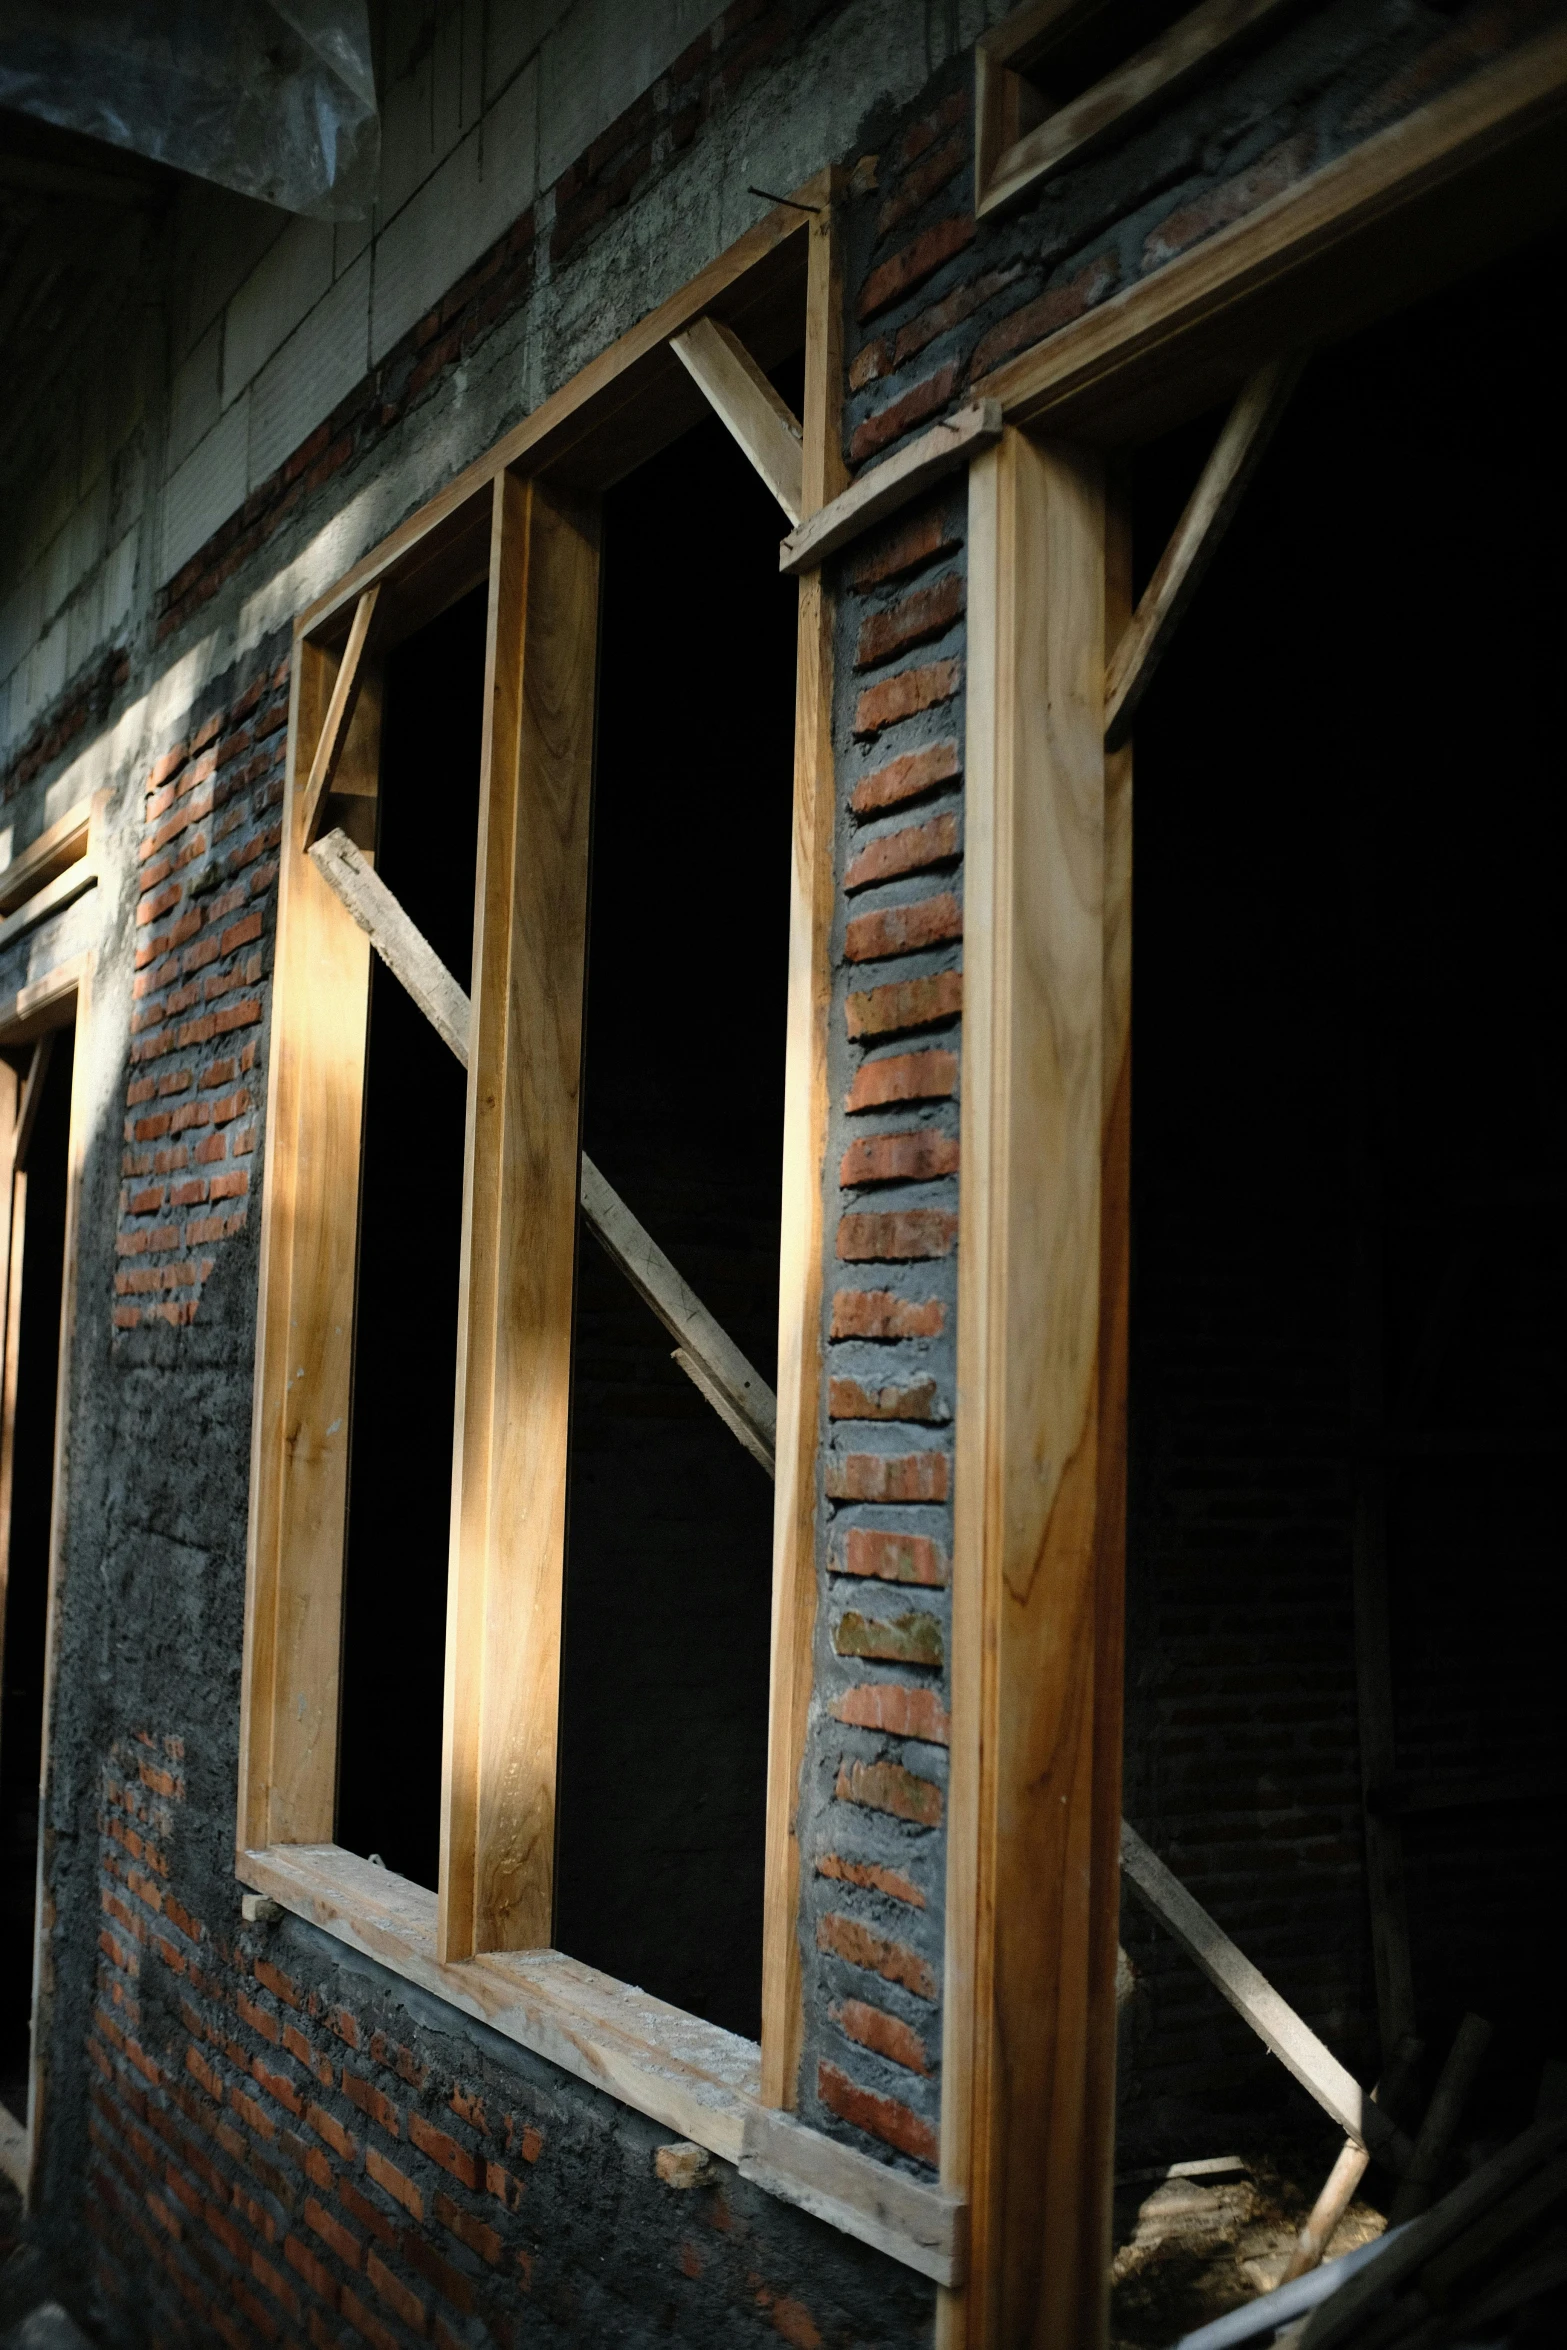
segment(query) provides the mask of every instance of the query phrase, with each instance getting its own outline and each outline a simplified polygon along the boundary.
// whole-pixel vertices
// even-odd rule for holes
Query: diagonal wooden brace
[[[776,1403],[772,1392],[585,1153],[581,1158],[580,1203],[584,1219],[606,1253],[677,1341],[675,1359],[734,1433],[772,1475],[776,1443]],[[340,829],[334,829],[311,847],[310,857],[375,949],[465,1068],[467,1063],[471,1002],[402,906]]]

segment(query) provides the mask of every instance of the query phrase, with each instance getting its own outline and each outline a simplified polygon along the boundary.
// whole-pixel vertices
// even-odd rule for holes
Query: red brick
[[[372,2345],[372,2350],[403,2350],[398,2337],[367,2307],[351,2289],[345,2286],[340,2296],[340,2313],[365,2340]]]
[[[398,2108],[370,2083],[354,2075],[345,2068],[342,2074],[342,2092],[358,2109],[374,2120],[392,2137],[401,2136],[401,2122]]]
[[[280,1970],[263,1958],[253,1960],[251,1970],[256,1980],[286,2004],[296,2009],[302,2006],[301,1994],[291,1980]]]
[[[504,2248],[502,2238],[491,2226],[462,2210],[445,2192],[438,2190],[434,2198],[435,2218],[452,2233],[470,2250],[493,2265],[500,2260]]]
[[[826,1469],[826,1491],[830,1499],[899,1503],[946,1502],[950,1486],[950,1462],[944,1453],[926,1452],[908,1455],[854,1454],[830,1457]]]
[[[815,1864],[816,1874],[878,1893],[920,1908],[926,1907],[924,1894],[902,1873],[882,1864],[858,1861],[829,1853],[817,1857]]]
[[[923,1611],[909,1611],[890,1621],[867,1617],[853,1609],[844,1611],[833,1628],[833,1646],[836,1654],[940,1668],[945,1663],[945,1645],[941,1627],[935,1617]]]
[[[944,1308],[940,1300],[908,1301],[891,1292],[838,1289],[834,1295],[830,1336],[835,1340],[858,1338],[881,1340],[938,1336],[944,1327]]]
[[[414,2219],[422,2221],[424,2214],[423,2197],[417,2185],[400,2169],[371,2145],[365,2149],[365,2168],[368,2175],[407,2210]]]
[[[922,824],[907,826],[869,842],[850,862],[844,877],[844,889],[849,892],[955,860],[959,853],[957,815],[946,810]]]
[[[283,2246],[284,2258],[315,2294],[331,2308],[336,2309],[338,2297],[338,2282],[326,2265],[295,2236],[291,2234],[285,2238]]]
[[[852,585],[862,592],[940,556],[961,543],[961,535],[939,511],[929,511],[904,524],[863,559],[853,574]]]
[[[993,269],[963,283],[907,321],[892,339],[891,368],[899,367],[940,336],[960,324],[1025,274],[1022,262]]]
[[[862,322],[905,296],[969,244],[977,231],[973,213],[958,213],[926,229],[867,275],[856,304],[856,315]]]
[[[955,1172],[959,1164],[959,1144],[957,1138],[928,1128],[905,1133],[864,1137],[852,1143],[841,1161],[839,1183],[846,1187],[886,1182],[932,1180]]]
[[[818,2094],[822,2102],[843,2119],[906,2154],[935,2167],[939,2159],[939,2139],[935,2129],[901,2102],[863,2088],[825,2059],[818,2063]]]
[[[961,905],[952,893],[946,892],[907,905],[880,909],[854,917],[847,925],[844,950],[847,961],[855,962],[882,960],[952,942],[964,935]]]
[[[271,2043],[277,2045],[280,2039],[280,2028],[278,2019],[249,2000],[241,1991],[236,1996],[236,2009],[242,2019]]]
[[[309,2127],[344,2160],[352,2161],[357,2151],[355,2139],[336,2119],[319,2106],[310,2104],[304,2117]]]
[[[422,2335],[427,2327],[427,2307],[420,2297],[384,2264],[374,2251],[368,2254],[366,2271],[369,2281],[382,2299],[410,2329]]]
[[[338,2190],[343,2207],[371,2233],[387,2244],[396,2244],[399,2230],[383,2211],[361,2193],[351,2180],[343,2179]]]
[[[847,1033],[851,1039],[890,1035],[953,1019],[962,1009],[962,972],[948,971],[919,978],[895,982],[864,992],[850,992],[846,1006]]]
[[[933,1209],[905,1209],[884,1212],[858,1211],[843,1215],[839,1222],[836,1249],[837,1257],[844,1262],[921,1261],[949,1255],[957,1240],[958,1220],[956,1213]]]
[[[938,1990],[937,1974],[927,1961],[909,1947],[874,1934],[856,1920],[831,1912],[817,1922],[816,1948],[867,1971],[872,1971],[925,1999],[934,2000]]]
[[[834,1561],[835,1571],[854,1576],[928,1587],[944,1587],[950,1579],[947,1561],[937,1542],[926,1536],[852,1527],[847,1533],[841,1562]]]
[[[308,2197],[305,2202],[303,2214],[305,2222],[349,2268],[358,2268],[362,2262],[364,2248],[361,2240],[314,2197]]]
[[[961,687],[963,664],[952,658],[914,669],[903,671],[861,691],[857,701],[853,730],[857,738],[866,739],[901,720],[952,699]]]
[[[850,801],[855,814],[866,816],[908,801],[961,775],[961,754],[956,740],[949,739],[916,752],[903,754],[862,778],[855,786]]]
[[[859,1112],[900,1102],[951,1097],[957,1086],[957,1057],[949,1051],[934,1049],[864,1062],[857,1072],[844,1105],[847,1112]]]
[[[865,418],[855,429],[850,439],[850,458],[856,465],[863,463],[947,406],[957,387],[959,375],[958,361],[950,360],[885,406]]]
[[[413,2144],[470,2189],[477,2190],[481,2184],[483,2166],[475,2154],[462,2146],[446,2132],[433,2125],[420,2113],[411,2110],[408,2117],[408,2136]]]
[[[210,1190],[212,1199],[242,1196],[249,1192],[249,1175],[246,1169],[237,1169],[212,1179]],[[208,1146],[204,1144],[198,1147],[198,1156]]]
[[[886,1386],[870,1391],[858,1381],[836,1376],[829,1381],[829,1417],[834,1420],[907,1421],[929,1422],[943,1420],[948,1416],[938,1407],[934,1379],[924,1378],[907,1387]]]
[[[285,2276],[253,2246],[250,2252],[250,2268],[257,2280],[297,2321],[301,2310],[300,2298]]]
[[[889,372],[892,365],[892,347],[888,338],[879,338],[864,346],[856,355],[849,368],[848,379],[851,390],[857,391]]]
[[[845,1761],[840,1767],[834,1787],[835,1798],[889,1814],[923,1826],[939,1826],[944,1815],[942,1789],[892,1761],[869,1763]]]
[[[878,240],[906,221],[965,166],[968,155],[968,141],[963,134],[955,134],[928,154],[918,166],[908,171],[894,190],[884,201],[877,216],[875,235]]]
[[[905,131],[898,150],[897,160],[900,167],[906,167],[924,153],[953,125],[965,119],[968,112],[968,90],[961,85],[946,96],[928,116],[922,117]]]
[[[483,2102],[479,2097],[465,2090],[461,2084],[455,2084],[449,2101],[450,2108],[457,2117],[482,2134],[487,2134],[489,2127]]]
[[[1171,212],[1145,238],[1142,259],[1145,268],[1153,269],[1221,228],[1251,212],[1295,184],[1310,168],[1313,150],[1312,134],[1303,131],[1280,143],[1246,169],[1194,201]]]
[[[939,637],[955,622],[965,608],[964,578],[958,573],[952,573],[931,584],[910,591],[888,609],[867,616],[860,629],[854,663],[857,670],[875,666],[920,643]]]
[[[1114,252],[1105,252],[1090,262],[1068,283],[1049,290],[1001,319],[980,338],[970,360],[970,376],[979,378],[1020,348],[1035,344],[1100,303],[1119,281],[1119,263]]]
[[[922,2039],[906,2022],[866,2002],[850,1999],[830,2009],[833,2019],[848,2036],[868,2048],[918,2074],[927,2075],[930,2070],[928,2051]]]
[[[466,2274],[447,2260],[434,2244],[410,2231],[404,2237],[401,2247],[402,2258],[420,2273],[447,2303],[466,2315],[471,2313],[474,2303],[474,2286]]]
[[[941,1745],[950,1744],[950,1717],[941,1705],[936,1691],[928,1687],[910,1687],[897,1683],[872,1683],[856,1685],[832,1703],[832,1717],[844,1724]]]

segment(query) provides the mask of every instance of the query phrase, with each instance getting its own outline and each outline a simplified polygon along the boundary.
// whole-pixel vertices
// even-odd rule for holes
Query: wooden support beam
[[[1370,2152],[1348,2136],[1290,2254],[1279,2284],[1286,2284],[1319,2266],[1371,2161]],[[1412,2036],[1401,2042],[1392,2064],[1372,2092],[1373,2100],[1396,2117],[1400,2099],[1411,2085],[1425,2045]]]
[[[1129,1824],[1122,1823],[1122,1867],[1127,1883],[1291,2074],[1353,2140],[1402,2173],[1412,2152],[1406,2137],[1275,1990]]]
[[[25,1171],[56,1041],[56,1030],[43,1033],[34,1046],[16,1120],[12,1162],[17,1170]]]
[[[356,704],[364,681],[366,649],[380,591],[379,583],[373,583],[359,596],[343,653],[333,685],[306,783],[302,816],[304,845],[309,848],[315,839],[325,799],[333,788],[333,781],[346,744]]]
[[[1388,2216],[1391,2227],[1412,2219],[1430,2207],[1437,2179],[1492,2038],[1491,2022],[1471,2013],[1465,2015],[1444,2064]]]
[[[716,413],[794,524],[800,523],[803,509],[803,467],[802,426],[731,328],[707,316],[671,339],[672,347]]]
[[[800,1908],[800,1843],[797,1826],[815,1667],[819,1452],[823,1377],[824,1207],[836,842],[837,781],[833,727],[833,601],[819,572],[799,583],[798,603],[779,1273],[778,1383],[762,1954],[761,2095],[766,2105],[787,2111],[797,2103],[805,2035]],[[845,482],[842,433],[846,171],[835,165],[808,191],[819,202],[808,229],[804,395],[803,510],[808,518],[835,498]]]
[[[1179,622],[1224,535],[1300,375],[1304,360],[1292,355],[1269,362],[1250,377],[1236,401],[1153,576],[1109,659],[1105,683],[1106,746],[1114,750],[1129,737],[1137,710]]]
[[[1116,1449],[1117,1273],[1120,1247],[1105,1133],[1121,1081],[1120,964],[1122,856],[1110,843],[1104,742],[1105,494],[1098,458],[1009,430],[969,468],[969,650],[965,960],[953,1616],[942,2178],[971,2204],[971,2274],[964,2293],[941,2304],[936,2341],[949,2350],[1082,2350],[1103,2338],[1108,2315],[1097,2170],[1109,2127],[1106,2071],[1093,2052],[1114,1979],[1119,1876],[1097,1866],[1096,1768],[1119,1731],[1119,1694],[1097,1651],[1117,1639],[1116,1524],[1101,1525],[1100,1446]]]
[[[960,467],[1001,435],[1003,411],[998,401],[985,400],[957,411],[837,493],[780,544],[780,571],[789,575],[808,572]]]
[[[239,1848],[328,1841],[334,1832],[345,1514],[370,948],[358,929],[345,921],[328,879],[303,851],[299,817],[309,745],[317,740],[332,681],[329,659],[307,640],[297,648],[290,725],[290,791],[282,850],[268,1086],[268,1166],[262,1225],[237,1832]]]
[[[675,1359],[739,1439],[771,1474],[774,1466],[776,1407],[773,1393],[585,1153],[581,1160],[580,1205],[584,1220],[613,1263],[678,1341]],[[469,1063],[470,1001],[400,903],[339,829],[317,841],[309,853],[375,949],[465,1068]]]
[[[53,915],[63,910],[96,884],[98,877],[96,862],[91,857],[81,857],[63,868],[0,922],[0,952]]]

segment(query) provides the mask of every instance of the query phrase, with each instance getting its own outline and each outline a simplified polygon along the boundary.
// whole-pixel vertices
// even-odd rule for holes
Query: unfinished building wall
[[[101,1080],[80,1225],[81,1321],[45,1872],[55,1932],[41,2182],[50,2240],[70,2260],[96,2198],[98,2307],[119,2339],[366,2340],[654,2339],[922,2342],[934,2299],[925,2280],[718,2168],[718,2184],[682,2195],[653,2176],[657,2127],[416,1993],[309,1926],[242,1927],[232,1861],[259,1185],[288,620],[312,594],[755,216],[748,180],[790,188],[826,160],[880,159],[849,201],[847,460],[858,470],[982,388],[988,372],[1522,39],[1550,12],[1524,3],[1459,10],[1388,3],[1299,11],[1277,36],[998,223],[973,218],[971,61],[922,8],[733,9],[696,32],[550,182],[363,362],[291,447],[256,438],[170,537],[172,504],[145,491],[134,524],[146,557],[105,670],[74,666],[12,728],[7,811],[19,842],[101,780],[116,791],[96,939]],[[860,2150],[929,2178],[938,2132],[961,989],[964,497],[954,485],[836,561],[838,795],[816,1685],[801,1814],[807,2025],[801,2113]],[[1318,1870],[1297,1804],[1232,1800],[1234,1627],[1189,1576],[1201,1508],[1171,1542],[1150,1509],[1133,1534],[1166,1599],[1134,1607],[1127,1806],[1314,2024],[1358,2062],[1367,2042],[1346,1674],[1323,1663],[1267,1767],[1324,1754]],[[1217,2014],[1159,1957],[1157,2002],[1138,2052],[1138,2096],[1192,2101]],[[1218,1491],[1247,1447],[1214,1420],[1225,1371],[1222,1304],[1195,1273],[1207,1335],[1175,1341],[1155,1375],[1201,1427]],[[1266,1508],[1312,1529],[1303,1574],[1340,1555],[1339,1500],[1305,1474]],[[1247,1600],[1248,1665],[1295,1642],[1302,1598],[1283,1585]],[[0,963],[0,996],[79,937],[77,910]],[[1274,2095],[1269,2064],[1223,2016],[1229,2096]],[[337,275],[288,333],[327,332]],[[173,473],[225,430],[232,402],[185,445]],[[1284,1850],[1277,1891],[1258,1893],[1259,1860]],[[1344,1620],[1317,1619],[1324,1654]]]

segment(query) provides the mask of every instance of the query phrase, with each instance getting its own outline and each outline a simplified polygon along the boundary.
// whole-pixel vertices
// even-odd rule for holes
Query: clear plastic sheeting
[[[203,177],[294,212],[324,217],[362,218],[373,202],[379,155],[379,127],[367,0],[0,0],[0,103]]]

